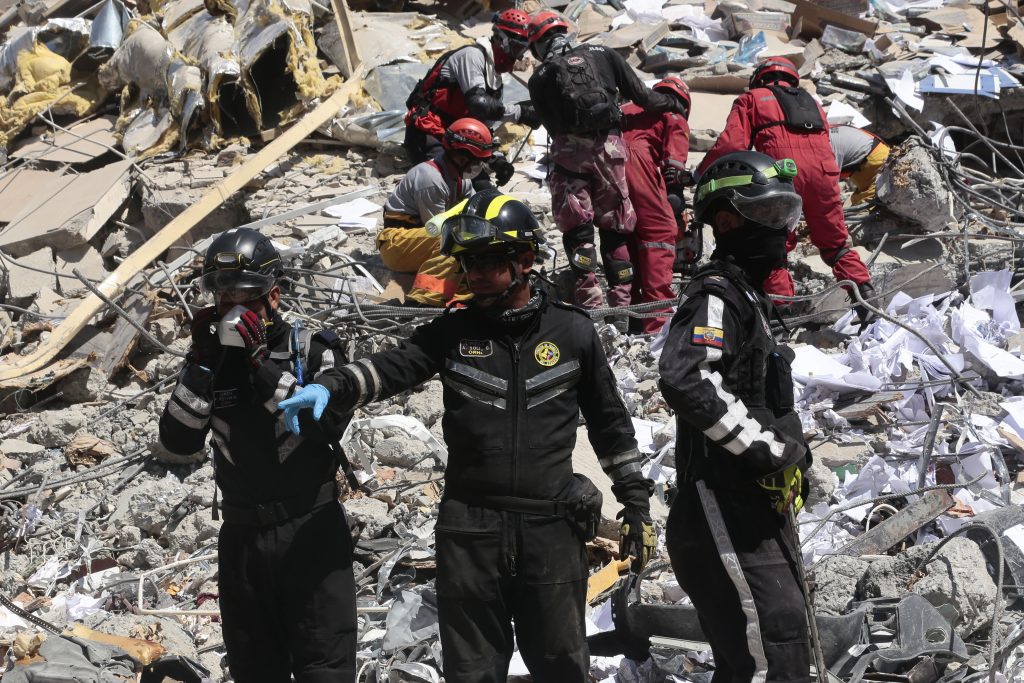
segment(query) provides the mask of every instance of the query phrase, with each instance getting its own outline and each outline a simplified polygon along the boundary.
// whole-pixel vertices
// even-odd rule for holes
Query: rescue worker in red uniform
[[[673,300],[675,296],[671,286],[678,230],[677,220],[668,198],[667,178],[676,179],[685,166],[688,154],[689,138],[688,116],[691,102],[688,86],[679,78],[671,76],[653,86],[653,90],[678,98],[685,106],[685,113],[667,112],[649,112],[632,103],[623,106],[622,132],[629,151],[626,167],[626,177],[630,198],[637,218],[636,227],[627,244],[635,275],[632,282],[610,287],[607,295],[611,306]],[[667,317],[631,318],[631,326],[636,332],[657,333],[667,321]]]
[[[836,279],[854,281],[864,299],[875,296],[868,270],[852,246],[845,222],[839,188],[839,172],[829,138],[829,128],[824,111],[809,93],[799,87],[799,76],[795,65],[785,58],[773,57],[759,63],[751,78],[749,90],[736,99],[720,138],[697,169],[698,177],[724,154],[753,149],[776,159],[792,157],[801,171],[795,179],[795,188],[803,200],[803,210],[813,244],[819,249],[822,259],[832,268]],[[794,295],[794,284],[787,268],[783,266],[772,272],[764,284],[765,294],[788,296]],[[869,314],[866,309],[856,305],[858,315],[863,321]],[[791,251],[796,242],[795,233],[791,233],[786,247]]]
[[[441,56],[414,88],[407,101],[406,134],[403,145],[413,163],[419,163],[434,155],[447,128],[458,119],[473,118],[485,122],[493,129],[502,122],[511,121],[534,127],[539,125],[535,110],[529,101],[508,105],[503,104],[501,73],[511,73],[516,62],[525,54],[528,47],[528,27],[531,17],[520,9],[509,9],[495,15],[493,31],[489,43],[475,43],[452,50]],[[495,155],[490,165],[495,172],[498,186],[506,184],[514,171],[511,163],[501,155]],[[477,190],[490,184],[487,175],[477,181]]]
[[[551,139],[549,155],[553,167],[548,178],[554,220],[563,235],[563,245],[575,277],[575,303],[584,309],[600,308],[604,297],[597,278],[595,227],[599,230],[603,269],[610,287],[633,282],[634,275],[626,242],[637,221],[629,196],[625,170],[628,153],[621,131],[622,114],[618,101],[620,95],[650,112],[683,111],[683,104],[675,97],[646,88],[619,53],[604,46],[575,44],[568,33],[569,23],[556,12],[543,10],[532,18],[529,33],[531,54],[541,62],[528,82],[532,102]]]

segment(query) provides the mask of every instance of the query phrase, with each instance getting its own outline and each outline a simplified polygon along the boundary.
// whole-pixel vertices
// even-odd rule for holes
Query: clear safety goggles
[[[770,194],[749,198],[734,192],[728,200],[738,213],[750,222],[772,228],[790,231],[794,230],[801,216],[802,210],[802,199],[798,194],[788,193]]]

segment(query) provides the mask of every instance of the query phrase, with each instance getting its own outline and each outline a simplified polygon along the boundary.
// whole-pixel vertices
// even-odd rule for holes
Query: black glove
[[[657,545],[657,538],[649,511],[632,506],[627,506],[620,511],[616,518],[622,519],[620,538],[620,560],[632,556],[634,560],[632,566],[633,571],[638,572],[653,558]]]
[[[248,309],[241,316],[235,328],[241,337],[245,346],[245,350],[254,369],[258,369],[269,355],[267,344],[266,325],[260,315]]]
[[[201,366],[212,369],[220,356],[221,346],[216,333],[211,327],[219,317],[215,306],[201,309],[194,314],[191,325],[191,337],[192,343],[187,355],[188,360]]]
[[[875,320],[877,316],[874,312],[859,303],[854,295],[850,292],[849,296],[852,302],[856,302],[854,306],[854,310],[862,327],[866,326]],[[876,294],[872,284],[869,282],[858,284],[858,290],[862,298],[872,306],[876,306],[876,302],[872,301]]]
[[[532,129],[539,128],[542,124],[536,109],[530,100],[518,103],[520,110],[519,116],[517,122],[527,126]]]
[[[489,165],[495,175],[495,181],[497,186],[501,187],[508,183],[516,171],[514,167],[508,160],[503,157],[493,157]]]

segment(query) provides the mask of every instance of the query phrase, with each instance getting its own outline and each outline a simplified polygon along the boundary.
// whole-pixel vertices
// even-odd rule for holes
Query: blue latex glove
[[[279,403],[278,408],[284,411],[283,418],[288,429],[295,434],[300,434],[298,415],[303,408],[312,408],[314,420],[319,420],[328,404],[330,398],[330,394],[327,388],[318,384],[309,384],[299,390],[291,397]]]

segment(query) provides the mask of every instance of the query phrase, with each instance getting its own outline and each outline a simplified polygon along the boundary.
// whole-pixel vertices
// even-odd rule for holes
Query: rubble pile
[[[207,451],[182,459],[159,447],[156,427],[189,341],[188,321],[199,306],[198,259],[214,234],[246,224],[272,237],[286,259],[285,319],[338,331],[353,359],[392,345],[437,311],[387,307],[408,283],[382,266],[374,242],[384,199],[409,165],[400,152],[406,95],[437,55],[490,34],[490,15],[455,16],[452,6],[350,13],[355,43],[322,3],[288,1],[90,3],[63,0],[0,5],[0,145],[5,151],[0,182],[0,509],[0,648],[10,680],[117,680],[142,670],[141,680],[228,680],[217,613],[215,487]],[[560,7],[585,40],[618,48],[645,79],[678,72],[693,89],[691,166],[711,147],[758,57],[782,55],[793,59],[835,122],[869,127],[895,144],[873,204],[848,207],[847,219],[877,287],[879,320],[860,330],[831,272],[805,237],[790,258],[799,294],[784,329],[796,351],[797,406],[814,456],[809,501],[797,520],[829,670],[841,679],[972,680],[990,672],[1016,681],[1024,664],[1024,493],[1024,342],[1019,313],[1023,214],[1024,26],[1013,2],[689,2],[576,0]],[[433,534],[447,454],[441,430],[441,384],[433,379],[416,390],[359,410],[343,438],[361,490],[340,486],[356,544],[361,681],[439,681],[441,654],[437,633]],[[580,426],[575,466],[605,488],[605,525],[589,550],[594,567],[588,624],[596,681],[704,680],[715,664],[693,610],[662,555],[641,577],[619,576],[614,499]],[[675,486],[674,418],[659,392],[657,363],[665,337],[626,336],[613,322],[639,310],[602,310],[593,315],[657,487],[653,510],[662,531]],[[498,135],[518,171],[505,190],[526,201],[549,231],[545,276],[557,284],[568,265],[549,215],[545,132],[506,124]],[[506,102],[525,100],[525,65],[504,80]],[[319,107],[340,93],[348,96],[321,117]],[[528,673],[517,654],[510,674]]]

